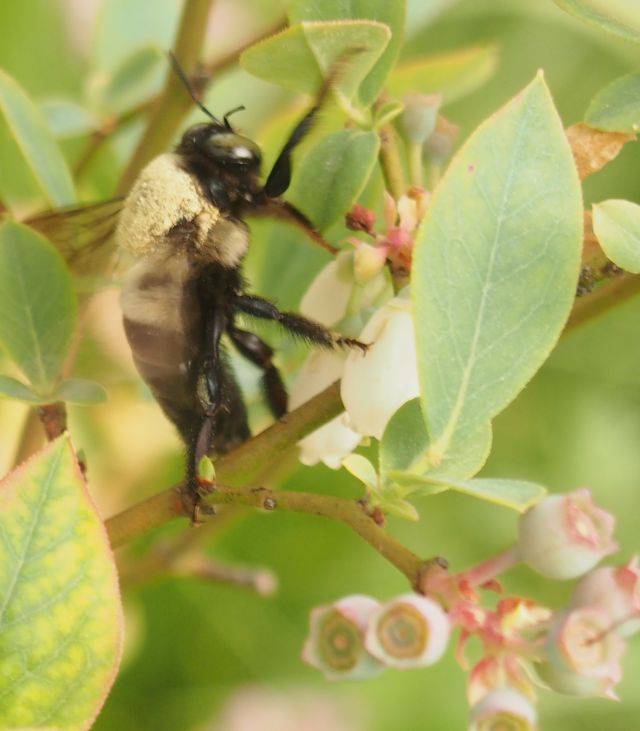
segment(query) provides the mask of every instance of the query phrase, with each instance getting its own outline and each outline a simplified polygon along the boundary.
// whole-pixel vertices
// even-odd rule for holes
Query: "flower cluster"
[[[306,361],[291,392],[290,408],[295,408],[337,380],[341,379],[341,393],[345,412],[300,442],[300,460],[309,465],[322,461],[331,468],[338,469],[346,458],[366,436],[381,439],[385,428],[391,417],[403,404],[419,395],[414,325],[409,287],[405,286],[394,296],[394,288],[409,272],[415,230],[425,210],[427,198],[425,191],[414,189],[410,196],[403,196],[397,203],[385,193],[385,231],[379,234],[374,233],[375,213],[361,206],[355,206],[347,217],[348,224],[352,229],[367,233],[374,240],[370,244],[356,238],[348,239],[354,248],[341,253],[320,272],[306,293],[300,305],[300,313],[370,345],[367,352],[314,351]],[[395,276],[392,282],[387,263]]]
[[[316,608],[311,612],[310,634],[303,650],[303,659],[309,664],[319,669],[330,679],[364,679],[378,674],[386,667],[409,669],[431,665],[437,662],[445,652],[450,632],[450,623],[447,615],[438,603],[427,597],[409,594],[400,596],[386,603],[381,603],[371,597],[359,595],[348,596],[331,605]]]
[[[365,596],[352,596],[312,611],[310,632],[302,657],[331,679],[372,677],[386,667],[405,669],[432,665],[444,655],[452,628],[460,630],[456,654],[461,665],[467,669],[466,644],[471,637],[481,640],[482,657],[469,669],[468,692],[472,731],[497,728],[519,731],[533,731],[537,726],[535,681],[559,693],[615,698],[614,688],[622,676],[621,661],[627,636],[640,629],[640,568],[637,556],[623,566],[595,568],[599,561],[617,548],[613,540],[614,517],[594,504],[586,488],[566,494],[549,496],[525,513],[520,520],[518,539],[510,549],[455,576],[438,565],[434,571],[426,571],[420,589],[424,595],[403,595],[383,604]],[[502,597],[493,608],[483,607],[481,589],[502,590],[496,577],[520,561],[550,579],[581,578],[567,607],[555,611],[522,597]]]

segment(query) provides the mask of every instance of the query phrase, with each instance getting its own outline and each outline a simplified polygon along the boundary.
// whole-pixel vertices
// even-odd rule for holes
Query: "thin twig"
[[[76,178],[82,176],[91,162],[106,140],[115,132],[148,113],[160,104],[160,94],[141,103],[115,119],[109,120],[92,134],[74,167],[74,174]],[[197,72],[197,83],[205,87],[220,74],[236,64],[241,54],[246,50],[257,43],[283,30],[286,26],[286,18],[282,17],[266,30],[259,33],[248,41],[224,55],[203,65]]]

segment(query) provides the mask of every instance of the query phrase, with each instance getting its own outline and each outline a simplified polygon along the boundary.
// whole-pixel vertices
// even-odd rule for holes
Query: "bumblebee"
[[[304,230],[311,239],[331,249],[304,214],[281,198],[291,181],[291,153],[309,130],[330,82],[326,83],[318,101],[292,131],[264,184],[260,183],[261,150],[253,140],[234,131],[227,114],[221,122],[199,103],[181,72],[177,69],[190,94],[211,120],[188,128],[174,151],[155,158],[141,172],[124,203],[116,231],[118,245],[133,263],[124,276],[121,301],[125,331],[139,372],[163,410],[177,428],[187,448],[186,485],[192,499],[198,500],[198,465],[203,455],[222,454],[250,437],[246,408],[221,340],[225,334],[238,352],[262,370],[262,386],[270,411],[277,420],[287,412],[287,391],[273,360],[274,350],[255,334],[238,326],[238,314],[277,322],[293,336],[322,347],[365,347],[356,340],[337,336],[318,323],[292,312],[283,312],[272,302],[248,292],[242,273],[242,264],[249,246],[249,231],[244,219],[248,214],[285,217]]]

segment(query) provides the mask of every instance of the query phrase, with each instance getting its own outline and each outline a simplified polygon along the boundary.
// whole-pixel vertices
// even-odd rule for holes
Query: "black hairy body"
[[[143,170],[125,202],[117,230],[119,246],[133,261],[125,276],[121,299],[125,329],[137,368],[168,418],[174,423],[187,447],[187,484],[192,492],[197,489],[197,468],[202,456],[222,453],[250,437],[246,408],[220,339],[225,334],[239,353],[263,370],[263,391],[274,417],[279,418],[287,411],[287,392],[273,361],[273,349],[256,335],[237,326],[238,314],[275,321],[295,336],[323,347],[362,346],[355,340],[338,337],[319,324],[292,312],[281,312],[274,303],[247,292],[241,266],[249,244],[249,234],[244,219],[247,214],[287,217],[318,243],[325,242],[302,213],[280,198],[290,182],[290,153],[310,127],[315,107],[295,128],[263,186],[259,181],[261,154],[255,142],[234,132],[227,120],[196,125],[187,130],[174,153],[159,156]]]

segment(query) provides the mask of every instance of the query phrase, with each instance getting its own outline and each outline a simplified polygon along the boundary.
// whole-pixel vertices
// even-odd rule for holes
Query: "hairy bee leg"
[[[297,227],[314,243],[320,246],[332,254],[337,254],[339,250],[327,241],[315,227],[308,217],[297,208],[288,202],[278,198],[272,199],[267,199],[257,202],[255,207],[251,210],[251,215],[279,219],[287,222]]]
[[[271,347],[255,334],[235,327],[230,327],[228,331],[230,338],[240,353],[263,371],[262,385],[269,408],[276,419],[280,418],[288,411],[288,396],[282,379],[279,372],[272,362],[274,351]]]
[[[258,296],[242,294],[237,296],[234,300],[235,306],[240,310],[252,316],[277,322],[288,331],[295,336],[325,348],[332,348],[338,346],[358,347],[365,350],[369,346],[352,338],[346,338],[335,334],[319,323],[293,312],[282,312],[271,302]]]
[[[186,490],[184,498],[186,508],[191,510],[192,524],[198,524],[200,512],[213,512],[202,507],[202,487],[198,473],[200,460],[209,453],[214,425],[213,418],[222,405],[222,377],[220,355],[220,339],[227,326],[227,316],[214,308],[210,315],[206,317],[203,328],[204,338],[204,348],[202,354],[192,365],[195,394],[204,415],[199,418],[194,414],[194,422],[187,441]]]

